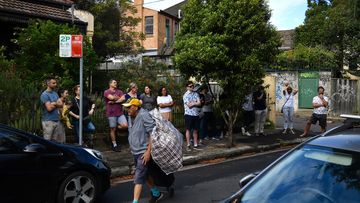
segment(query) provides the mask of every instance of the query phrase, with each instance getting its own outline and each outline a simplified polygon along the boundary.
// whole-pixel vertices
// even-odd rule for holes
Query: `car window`
[[[23,150],[25,146],[26,146],[31,143],[30,142],[29,138],[22,136],[19,134],[15,132],[3,130],[0,130],[0,154],[18,153],[22,153]]]
[[[352,203],[359,202],[360,196],[360,156],[358,152],[350,152],[321,147],[307,146],[294,151],[252,183],[240,196],[235,198],[232,202],[253,202],[260,203],[303,202],[313,202],[328,203],[343,202]]]

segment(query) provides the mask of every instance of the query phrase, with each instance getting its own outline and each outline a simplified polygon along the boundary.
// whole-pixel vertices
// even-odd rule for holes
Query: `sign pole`
[[[81,57],[80,60],[80,107],[79,112],[80,116],[79,121],[79,145],[82,145],[83,131],[83,57]]]
[[[83,36],[81,35],[73,35],[61,34],[59,37],[59,55],[60,57],[75,58],[79,58],[80,60],[80,96],[79,101],[80,99],[79,114],[79,145],[83,145],[83,48],[82,44],[83,40]]]

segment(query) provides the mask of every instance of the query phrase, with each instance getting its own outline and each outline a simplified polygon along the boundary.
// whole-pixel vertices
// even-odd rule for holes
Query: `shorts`
[[[311,124],[316,124],[317,122],[318,121],[319,121],[319,125],[323,128],[326,128],[327,122],[326,123],[327,117],[327,115],[325,114],[317,114],[313,113],[310,119]]]
[[[109,126],[110,128],[114,128],[119,124],[123,124],[127,125],[127,121],[125,115],[120,115],[122,116],[114,117],[108,117],[109,122]]]
[[[185,120],[185,124],[186,130],[197,130],[198,132],[200,122],[199,117],[200,116],[194,116],[186,115],[184,116]]]
[[[141,162],[143,161],[141,157],[144,155],[142,154],[138,154],[140,155],[134,155],[135,170],[134,179],[134,184],[145,184],[148,177],[149,170],[152,159],[145,165]]]
[[[64,143],[65,141],[65,129],[61,121],[42,121],[43,135],[44,139],[49,140],[58,141],[56,142]]]

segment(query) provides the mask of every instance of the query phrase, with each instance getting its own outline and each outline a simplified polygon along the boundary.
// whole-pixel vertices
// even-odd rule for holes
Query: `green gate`
[[[303,73],[300,73],[299,76],[299,108],[313,108],[312,103],[313,97],[317,95],[317,90],[319,82],[319,73],[317,72],[307,72]]]

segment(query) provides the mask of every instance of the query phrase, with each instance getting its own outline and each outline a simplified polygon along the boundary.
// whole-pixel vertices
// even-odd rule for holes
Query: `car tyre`
[[[83,171],[79,171],[77,172],[72,173],[68,176],[67,176],[60,186],[57,198],[57,203],[66,203],[70,202],[77,203],[91,203],[95,202],[97,191],[96,182],[94,176],[87,172]]]

